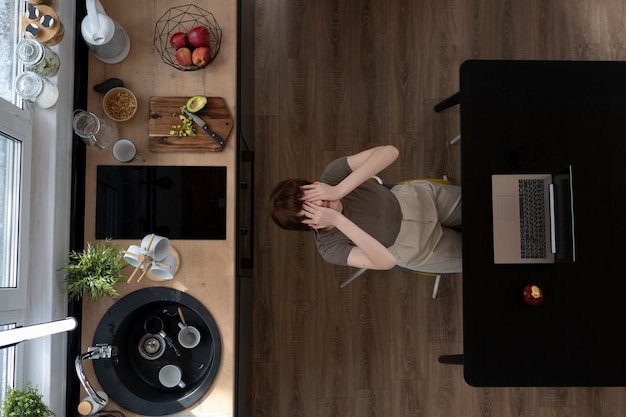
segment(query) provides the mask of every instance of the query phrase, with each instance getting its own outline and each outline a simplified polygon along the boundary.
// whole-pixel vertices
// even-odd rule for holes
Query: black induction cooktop
[[[217,166],[156,166],[134,165],[97,166],[96,239],[140,239],[152,233],[172,239],[195,239],[222,240],[226,238],[226,167]]]

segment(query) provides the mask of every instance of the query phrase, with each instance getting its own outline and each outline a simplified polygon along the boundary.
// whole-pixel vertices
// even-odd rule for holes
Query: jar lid
[[[54,17],[51,15],[47,14],[42,17],[41,17],[40,21],[41,25],[45,28],[51,28],[55,25],[56,21]]]
[[[42,44],[35,40],[31,39],[22,39],[18,44],[16,48],[16,54],[18,59],[25,64],[33,64],[39,62],[43,58],[44,54],[44,48]]]
[[[31,23],[26,26],[25,31],[26,34],[31,37],[36,37],[38,36],[40,31],[38,26],[35,24],[34,24]]]
[[[27,19],[32,20],[36,20],[39,16],[39,9],[33,5],[29,3],[27,8],[26,17]]]
[[[33,101],[35,101],[41,92],[43,88],[43,81],[41,77],[35,73],[27,71],[18,76],[15,80],[15,89],[18,94],[24,98]]]

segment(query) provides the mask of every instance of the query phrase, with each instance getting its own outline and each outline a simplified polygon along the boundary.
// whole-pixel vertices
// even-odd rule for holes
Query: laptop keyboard
[[[520,228],[520,239],[521,257],[525,259],[538,259],[546,257],[546,221],[545,216],[546,210],[544,192],[544,181],[539,179],[519,179]]]

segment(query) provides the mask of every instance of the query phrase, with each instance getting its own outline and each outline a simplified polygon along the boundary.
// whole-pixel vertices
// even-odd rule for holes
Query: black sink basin
[[[221,342],[216,323],[210,313],[198,300],[187,294],[171,288],[153,287],[136,291],[124,297],[114,304],[101,319],[94,336],[94,344],[109,344],[117,347],[117,356],[112,359],[102,359],[92,361],[97,379],[111,399],[124,408],[138,414],[158,416],[178,412],[193,405],[209,390],[217,374],[221,358]],[[197,327],[201,336],[200,344],[191,349],[183,348],[177,340],[180,318],[178,311],[180,307],[187,325]],[[158,374],[161,368],[168,364],[174,364],[181,368],[184,387],[167,388],[159,382]],[[162,324],[164,338],[158,336],[158,330],[152,328],[155,321]],[[149,324],[147,332],[145,324],[147,320]]]

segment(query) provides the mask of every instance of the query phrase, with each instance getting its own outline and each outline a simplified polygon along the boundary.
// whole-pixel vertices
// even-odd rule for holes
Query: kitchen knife
[[[225,147],[225,142],[207,125],[208,124],[197,115],[188,111],[183,105],[180,110],[188,116],[191,117],[194,122],[209,134],[220,146]]]

